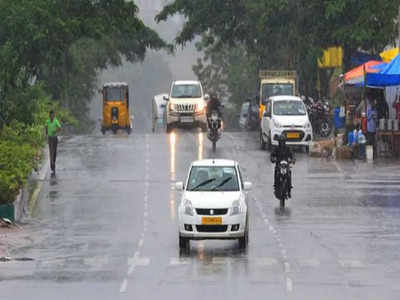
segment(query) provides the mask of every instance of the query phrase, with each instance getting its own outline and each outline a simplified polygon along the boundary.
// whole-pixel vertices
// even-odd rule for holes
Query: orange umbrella
[[[344,75],[346,85],[347,84],[358,84],[363,82],[364,80],[364,72],[367,73],[375,73],[379,72],[379,68],[373,68],[373,67],[383,63],[380,61],[371,60],[349,71]]]

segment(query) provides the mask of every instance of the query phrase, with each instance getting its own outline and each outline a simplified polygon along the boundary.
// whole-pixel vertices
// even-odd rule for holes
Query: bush
[[[49,111],[53,109],[57,112],[57,117],[63,125],[69,124],[76,127],[77,122],[67,110],[60,108],[57,102],[50,100],[44,93],[39,93],[40,97],[32,101],[35,105],[31,107],[32,118],[30,123],[25,123],[15,120],[12,121],[8,124],[3,126],[0,131],[0,204],[12,203],[15,199],[21,187],[25,184],[33,169],[36,169],[40,161],[40,152],[45,143],[45,135],[44,126],[45,122],[48,118]]]

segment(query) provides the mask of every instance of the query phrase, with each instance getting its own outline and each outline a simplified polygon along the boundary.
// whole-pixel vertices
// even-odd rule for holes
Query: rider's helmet
[[[286,141],[287,137],[286,139],[286,135],[287,134],[283,133],[279,136],[279,146],[281,147],[286,145]]]
[[[215,92],[211,92],[213,93],[210,93],[210,100],[214,100],[213,101],[217,100],[217,98],[218,98],[216,93]]]

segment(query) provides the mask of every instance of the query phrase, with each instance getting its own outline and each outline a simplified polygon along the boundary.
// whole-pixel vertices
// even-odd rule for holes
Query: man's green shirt
[[[48,132],[48,136],[51,137],[56,136],[56,130],[57,128],[61,128],[61,126],[57,118],[54,118],[52,122],[49,118],[46,122],[46,124]]]

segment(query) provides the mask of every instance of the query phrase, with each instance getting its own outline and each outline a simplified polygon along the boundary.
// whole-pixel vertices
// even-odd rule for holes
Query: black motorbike
[[[216,150],[216,144],[219,139],[220,139],[222,132],[222,121],[217,111],[212,111],[209,117],[208,123],[209,125],[209,130],[207,135],[209,140],[212,142],[212,149],[214,153]]]
[[[278,174],[277,175],[277,181],[275,184],[275,195],[278,200],[280,200],[280,207],[283,208],[285,207],[285,201],[290,198],[289,197],[289,189],[291,189],[290,182],[291,166],[289,161],[282,160],[279,164],[277,170]]]
[[[307,104],[306,103],[309,117],[313,130],[314,135],[322,138],[327,137],[331,134],[333,127],[333,123],[330,116],[329,117],[330,108],[328,103],[320,101],[316,101]]]

